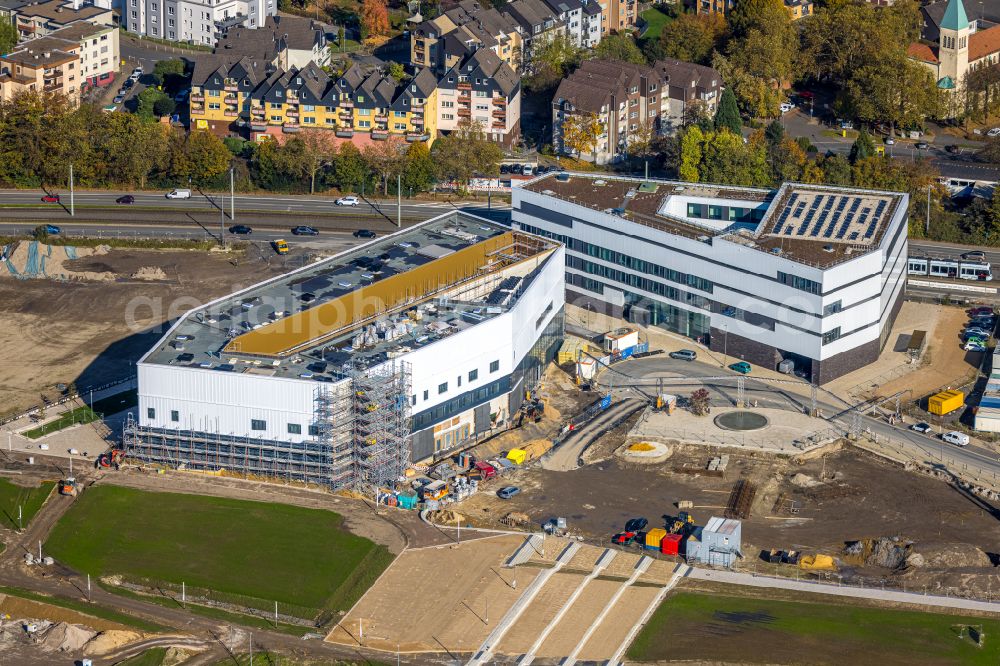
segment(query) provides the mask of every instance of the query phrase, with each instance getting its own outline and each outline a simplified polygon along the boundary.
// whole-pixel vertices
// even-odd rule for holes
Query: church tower
[[[940,72],[938,87],[947,90],[953,90],[962,84],[965,75],[969,69],[968,50],[970,27],[962,0],[950,0],[940,24],[939,48]]]

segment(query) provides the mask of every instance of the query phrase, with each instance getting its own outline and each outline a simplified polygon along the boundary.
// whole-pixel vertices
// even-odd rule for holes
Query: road
[[[600,377],[601,385],[612,386],[624,396],[640,391],[652,396],[662,380],[664,390],[674,392],[681,386],[686,393],[703,385],[714,390],[713,403],[731,406],[735,402],[738,376],[715,363],[700,360],[689,362],[658,356],[624,362],[603,372]],[[908,429],[906,425],[891,425],[881,419],[864,415],[861,426],[882,441],[889,440],[929,463],[937,463],[948,469],[963,465],[983,470],[987,474],[1000,475],[1000,459],[994,450],[979,444],[960,447],[949,445],[933,434],[925,435]],[[762,406],[775,407],[806,412],[811,406],[811,384],[792,378],[778,381],[748,376],[745,380],[746,400],[757,400]],[[845,433],[852,429],[853,406],[820,388],[818,392],[816,406],[833,426]],[[945,459],[955,461],[947,466],[943,464]]]

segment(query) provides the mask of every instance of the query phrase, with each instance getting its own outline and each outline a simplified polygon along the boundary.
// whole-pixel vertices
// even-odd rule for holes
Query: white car
[[[191,199],[192,194],[190,189],[182,188],[184,189],[175,189],[165,195],[169,199]]]
[[[779,108],[782,114],[789,112],[795,108],[795,105],[789,102],[781,104]]]
[[[988,137],[995,137],[1000,136],[1000,127],[996,127],[987,131],[987,133],[986,133]]]
[[[354,196],[347,196],[338,199],[334,202],[338,206],[353,206],[355,207],[359,205],[359,201],[358,197]]]
[[[946,442],[951,443],[957,446],[964,447],[968,445],[970,440],[969,435],[956,431],[949,431],[941,435],[941,439]]]
[[[895,145],[895,141],[893,137],[889,137],[885,139],[885,144],[890,146]]]
[[[963,348],[964,351],[973,352],[985,352],[987,348],[982,345],[970,342],[964,345]]]

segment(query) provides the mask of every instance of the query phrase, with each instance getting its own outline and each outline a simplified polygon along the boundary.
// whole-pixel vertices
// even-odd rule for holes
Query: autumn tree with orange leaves
[[[385,0],[364,0],[362,6],[360,19],[364,39],[387,36],[390,28],[388,11]]]

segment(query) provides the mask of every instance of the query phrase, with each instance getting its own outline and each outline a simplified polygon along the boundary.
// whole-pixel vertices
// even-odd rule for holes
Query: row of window
[[[820,294],[823,286],[819,283],[799,276],[778,271],[777,276],[778,282],[812,294]]]
[[[633,256],[574,239],[570,249],[577,251],[606,262],[618,264],[632,270],[645,273],[709,293],[713,292],[713,283],[709,280],[694,275],[681,272],[659,264],[639,259]]]
[[[697,219],[703,219],[741,223],[756,223],[762,220],[766,210],[752,208],[709,204],[687,203],[687,217]]]
[[[449,382],[443,382],[438,385],[437,394],[441,395],[449,391]],[[499,360],[490,361],[489,368],[489,373],[492,374],[499,371]],[[478,378],[478,369],[468,370],[468,382],[475,382]],[[461,389],[462,383],[462,377],[460,374],[456,379],[456,387]],[[422,395],[423,401],[429,401],[429,390],[424,390]],[[417,404],[417,394],[412,394],[411,399],[412,406]]]
[[[650,293],[656,294],[675,301],[687,303],[695,307],[706,309],[710,307],[711,301],[703,296],[680,290],[674,287],[655,280],[598,264],[571,256],[566,258],[569,266],[578,270],[637,288]]]

